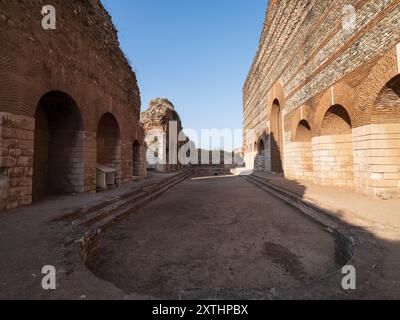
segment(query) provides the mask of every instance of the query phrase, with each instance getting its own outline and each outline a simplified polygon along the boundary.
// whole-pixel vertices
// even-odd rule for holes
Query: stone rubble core
[[[28,0],[21,2],[0,0],[0,75],[0,210],[8,210],[30,204],[50,194],[57,193],[72,194],[86,192],[96,192],[96,164],[106,165],[116,170],[115,179],[116,186],[131,181],[145,178],[146,172],[143,128],[140,122],[140,94],[135,75],[120,48],[115,28],[112,23],[111,18],[98,0],[68,1],[55,0],[51,3],[57,8],[57,30],[44,30],[41,26],[41,13],[42,5],[39,1]]]
[[[154,169],[156,172],[165,173],[176,171],[185,167],[179,160],[179,151],[182,146],[190,141],[185,135],[182,139],[183,131],[182,123],[178,113],[172,103],[167,98],[157,98],[150,101],[148,109],[141,114],[141,121],[143,124],[147,149],[146,153],[147,169]]]
[[[342,1],[299,0],[287,1],[270,0],[257,53],[243,88],[244,102],[244,150],[248,167],[257,170],[283,174],[290,179],[296,179],[323,185],[331,185],[355,189],[360,193],[376,198],[388,199],[400,197],[400,34],[396,31],[400,28],[400,5],[398,1],[350,1],[356,15],[351,19],[356,22],[356,28],[346,28],[345,20],[349,3]],[[252,129],[256,130],[256,137],[251,137],[245,133]]]

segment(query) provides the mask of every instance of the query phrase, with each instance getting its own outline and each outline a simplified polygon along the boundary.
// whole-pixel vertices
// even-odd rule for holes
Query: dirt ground
[[[288,287],[304,283],[324,275],[339,268],[334,261],[334,241],[330,234],[319,225],[305,217],[295,209],[278,200],[239,177],[232,176],[199,178],[186,181],[171,190],[130,217],[128,221],[114,227],[102,236],[101,255],[91,269],[100,278],[110,282],[128,293],[167,299],[177,299],[185,290],[210,289],[272,290],[276,288]]]

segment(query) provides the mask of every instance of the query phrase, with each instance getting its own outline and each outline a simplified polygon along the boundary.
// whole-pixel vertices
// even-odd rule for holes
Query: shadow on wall
[[[271,171],[277,174],[284,174],[283,163],[283,150],[282,145],[279,141],[279,135],[273,132],[270,134],[263,134],[263,137],[259,139],[259,143],[254,145],[254,152],[257,152],[254,160],[255,164],[254,168],[257,170],[266,171]]]
[[[279,141],[279,137],[278,137],[273,133],[271,133],[270,140],[271,160],[271,171],[275,173],[282,174],[284,173],[283,167],[282,150],[281,145]]]

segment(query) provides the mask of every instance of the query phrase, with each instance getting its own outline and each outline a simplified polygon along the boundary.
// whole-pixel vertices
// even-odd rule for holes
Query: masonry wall
[[[318,0],[271,0],[268,9],[257,52],[243,89],[244,117],[244,151],[251,154],[252,146],[262,135],[270,135],[277,122],[273,115],[273,106],[277,101],[283,110],[281,117],[282,126],[284,175],[289,178],[308,181],[311,169],[313,184],[340,185],[351,187],[364,194],[381,198],[400,197],[399,169],[396,156],[397,149],[396,144],[400,120],[400,79],[399,75],[400,47],[400,0],[340,0],[336,1]],[[321,143],[321,139],[329,139],[324,127],[332,106],[341,106],[347,114],[344,120],[351,130],[347,134],[345,147],[335,142]],[[313,140],[312,165],[310,169],[310,159],[303,160],[304,151],[296,149],[295,133],[301,121],[308,122]],[[374,147],[379,141],[385,152],[379,157]],[[274,153],[270,148],[269,154]]]
[[[288,178],[293,179],[306,180],[304,181],[313,182],[313,150],[311,142],[290,142],[285,147],[285,173]]]
[[[34,147],[33,135],[34,127],[34,121],[30,118],[22,116],[16,116],[8,113],[0,112],[0,142],[1,146],[0,161],[0,210],[9,210],[21,206],[30,204],[32,200],[32,185],[33,165],[32,158]]]
[[[327,185],[349,187],[354,187],[353,155],[352,136],[351,134],[349,135],[341,135],[323,136],[314,138],[312,142],[313,180],[316,184]]]
[[[1,179],[1,198],[0,209],[10,209],[31,203],[34,193],[39,198],[48,193],[51,185],[61,193],[96,192],[96,170],[98,147],[102,142],[97,135],[100,119],[106,114],[111,114],[115,119],[120,132],[119,154],[110,164],[117,169],[119,183],[133,181],[132,144],[137,141],[144,146],[143,128],[140,124],[140,94],[135,75],[120,49],[116,31],[108,14],[98,0],[67,1],[56,0],[51,3],[57,10],[57,30],[45,30],[41,28],[42,6],[49,4],[41,0],[10,1],[0,0],[0,112],[2,119],[0,167]],[[51,118],[64,110],[77,110],[80,126],[72,132],[51,128]],[[50,97],[46,102],[43,121],[38,121],[38,108],[43,97]],[[48,142],[46,142],[46,120],[54,135],[47,134]],[[140,165],[140,179],[145,177],[145,165]],[[39,186],[35,189],[33,181],[39,181]]]

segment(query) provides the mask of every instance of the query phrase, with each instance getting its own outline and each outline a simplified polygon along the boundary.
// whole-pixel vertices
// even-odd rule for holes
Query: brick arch
[[[281,84],[279,83],[275,83],[271,89],[268,95],[269,98],[268,103],[268,119],[271,119],[273,108],[274,102],[277,100],[279,103],[281,110],[283,111],[285,107],[285,96],[283,88]]]
[[[85,131],[89,128],[89,120],[85,111],[85,102],[82,98],[82,95],[77,88],[73,86],[58,85],[56,86],[42,86],[38,89],[31,89],[27,88],[22,95],[22,104],[26,110],[23,114],[34,118],[36,113],[36,108],[42,98],[46,93],[53,92],[59,92],[64,94],[70,97],[75,103],[76,109],[78,107],[82,122],[82,130]],[[32,104],[32,101],[35,101],[35,104]]]
[[[369,124],[390,123],[393,121],[393,113],[388,109],[377,107],[381,101],[379,100],[385,90],[386,85],[399,74],[397,68],[396,50],[393,48],[386,54],[380,58],[372,68],[365,80],[361,83],[359,91],[359,101],[358,108],[361,115],[360,120],[357,119],[355,126],[357,127]]]
[[[390,122],[395,123],[400,123],[400,73],[385,84],[381,91],[377,97],[375,104],[375,110],[377,111],[371,114],[371,122],[374,123]]]
[[[302,121],[306,121],[310,127],[311,133],[313,132],[312,111],[310,107],[308,105],[304,105],[297,109],[292,119],[291,128],[291,139],[293,142],[296,141],[296,138],[299,125]]]
[[[328,109],[324,116],[324,117],[321,129],[321,135],[332,135],[351,134],[353,126],[350,116],[346,108],[339,104],[335,104]]]
[[[335,84],[322,95],[315,112],[313,120],[314,125],[314,129],[313,136],[320,136],[322,132],[324,121],[329,110],[334,106],[341,106],[345,109],[349,116],[351,124],[354,124],[354,120],[359,114],[359,113],[356,107],[358,103],[356,95],[354,94],[354,90],[349,86],[345,84]]]
[[[38,200],[50,193],[75,193],[83,191],[83,172],[78,163],[83,161],[83,147],[84,141],[82,117],[78,105],[74,99],[66,93],[59,91],[52,91],[43,95],[37,105],[35,113],[34,149],[33,160],[33,201]]]

